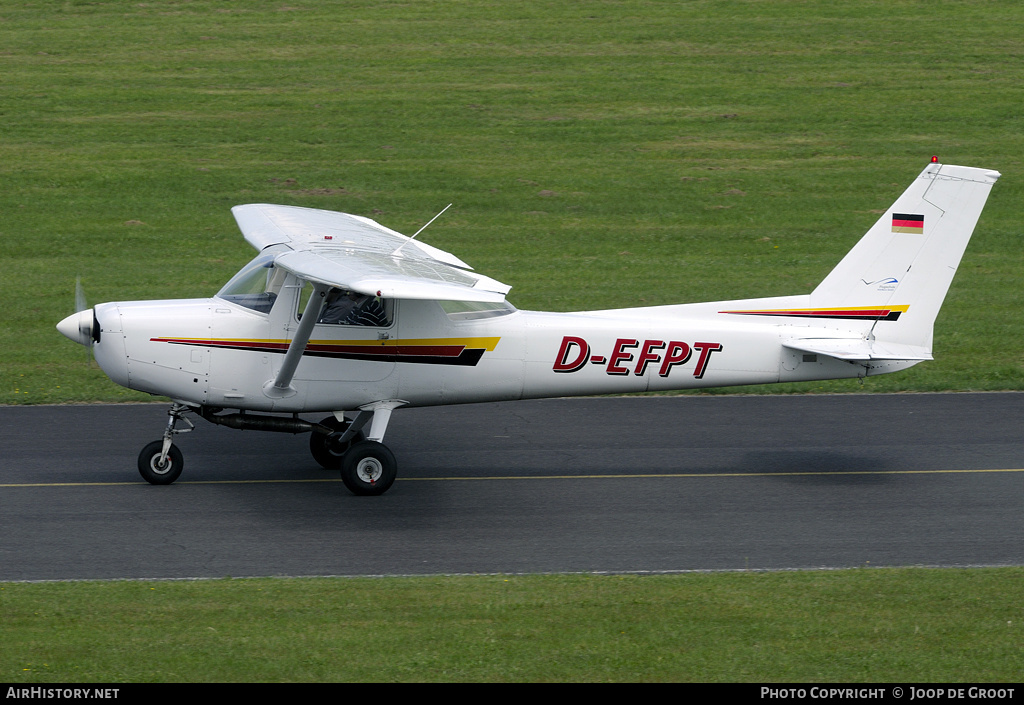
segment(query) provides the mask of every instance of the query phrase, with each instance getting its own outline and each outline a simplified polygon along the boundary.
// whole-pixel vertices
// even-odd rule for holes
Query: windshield
[[[275,268],[273,262],[276,256],[289,248],[282,246],[273,246],[264,250],[244,267],[217,293],[218,297],[250,309],[263,313],[269,313],[278,294],[284,277],[284,272]]]

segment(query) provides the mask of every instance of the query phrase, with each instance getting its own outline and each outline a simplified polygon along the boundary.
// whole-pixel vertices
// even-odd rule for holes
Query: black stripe
[[[304,356],[388,362],[465,366],[475,366],[482,357],[485,349],[470,349],[466,348],[457,357],[451,356],[421,355],[404,355],[393,353],[363,353],[320,351],[305,351]]]
[[[303,356],[399,363],[408,363],[461,366],[476,366],[482,357],[485,349],[474,349],[466,348],[457,356],[417,355],[390,353],[367,353],[305,350]],[[284,354],[287,349],[273,349],[257,345],[249,346],[209,342],[165,341],[174,344],[201,347],[220,348],[225,349],[269,353]]]

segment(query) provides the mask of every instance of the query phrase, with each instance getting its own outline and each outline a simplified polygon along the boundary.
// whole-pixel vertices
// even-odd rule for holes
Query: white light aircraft
[[[350,492],[376,496],[391,487],[398,469],[393,453],[382,443],[392,412],[400,407],[863,377],[902,370],[932,357],[933,324],[998,172],[943,164],[935,158],[811,294],[769,298],[567,313],[519,311],[504,299],[510,287],[475,272],[457,257],[357,215],[281,205],[253,204],[232,208],[244,238],[260,252],[212,298],[105,303],[69,316],[56,326],[69,339],[91,347],[99,366],[115,383],[173,400],[163,437],[142,449],[137,467],[148,483],[169,484],[181,474],[184,459],[171,438],[194,428],[186,413],[231,428],[309,433],[313,458],[327,469],[338,469]],[[302,420],[299,413],[330,412],[320,423]]]

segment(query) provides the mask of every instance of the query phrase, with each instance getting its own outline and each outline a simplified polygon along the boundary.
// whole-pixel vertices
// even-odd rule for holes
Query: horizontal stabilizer
[[[805,338],[785,340],[781,344],[787,348],[808,353],[824,355],[838,359],[853,362],[866,362],[874,360],[900,360],[915,361],[932,360],[932,356],[925,348],[911,345],[868,340],[863,338]]]

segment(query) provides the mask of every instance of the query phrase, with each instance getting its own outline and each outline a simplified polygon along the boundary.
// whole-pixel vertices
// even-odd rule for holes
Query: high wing
[[[275,244],[291,248],[277,255],[274,265],[304,279],[368,295],[390,298],[502,302],[510,287],[491,278],[474,273],[468,265],[454,255],[403,235],[365,217],[324,210],[269,204],[250,204],[233,207],[232,212],[246,240],[260,251]]]

